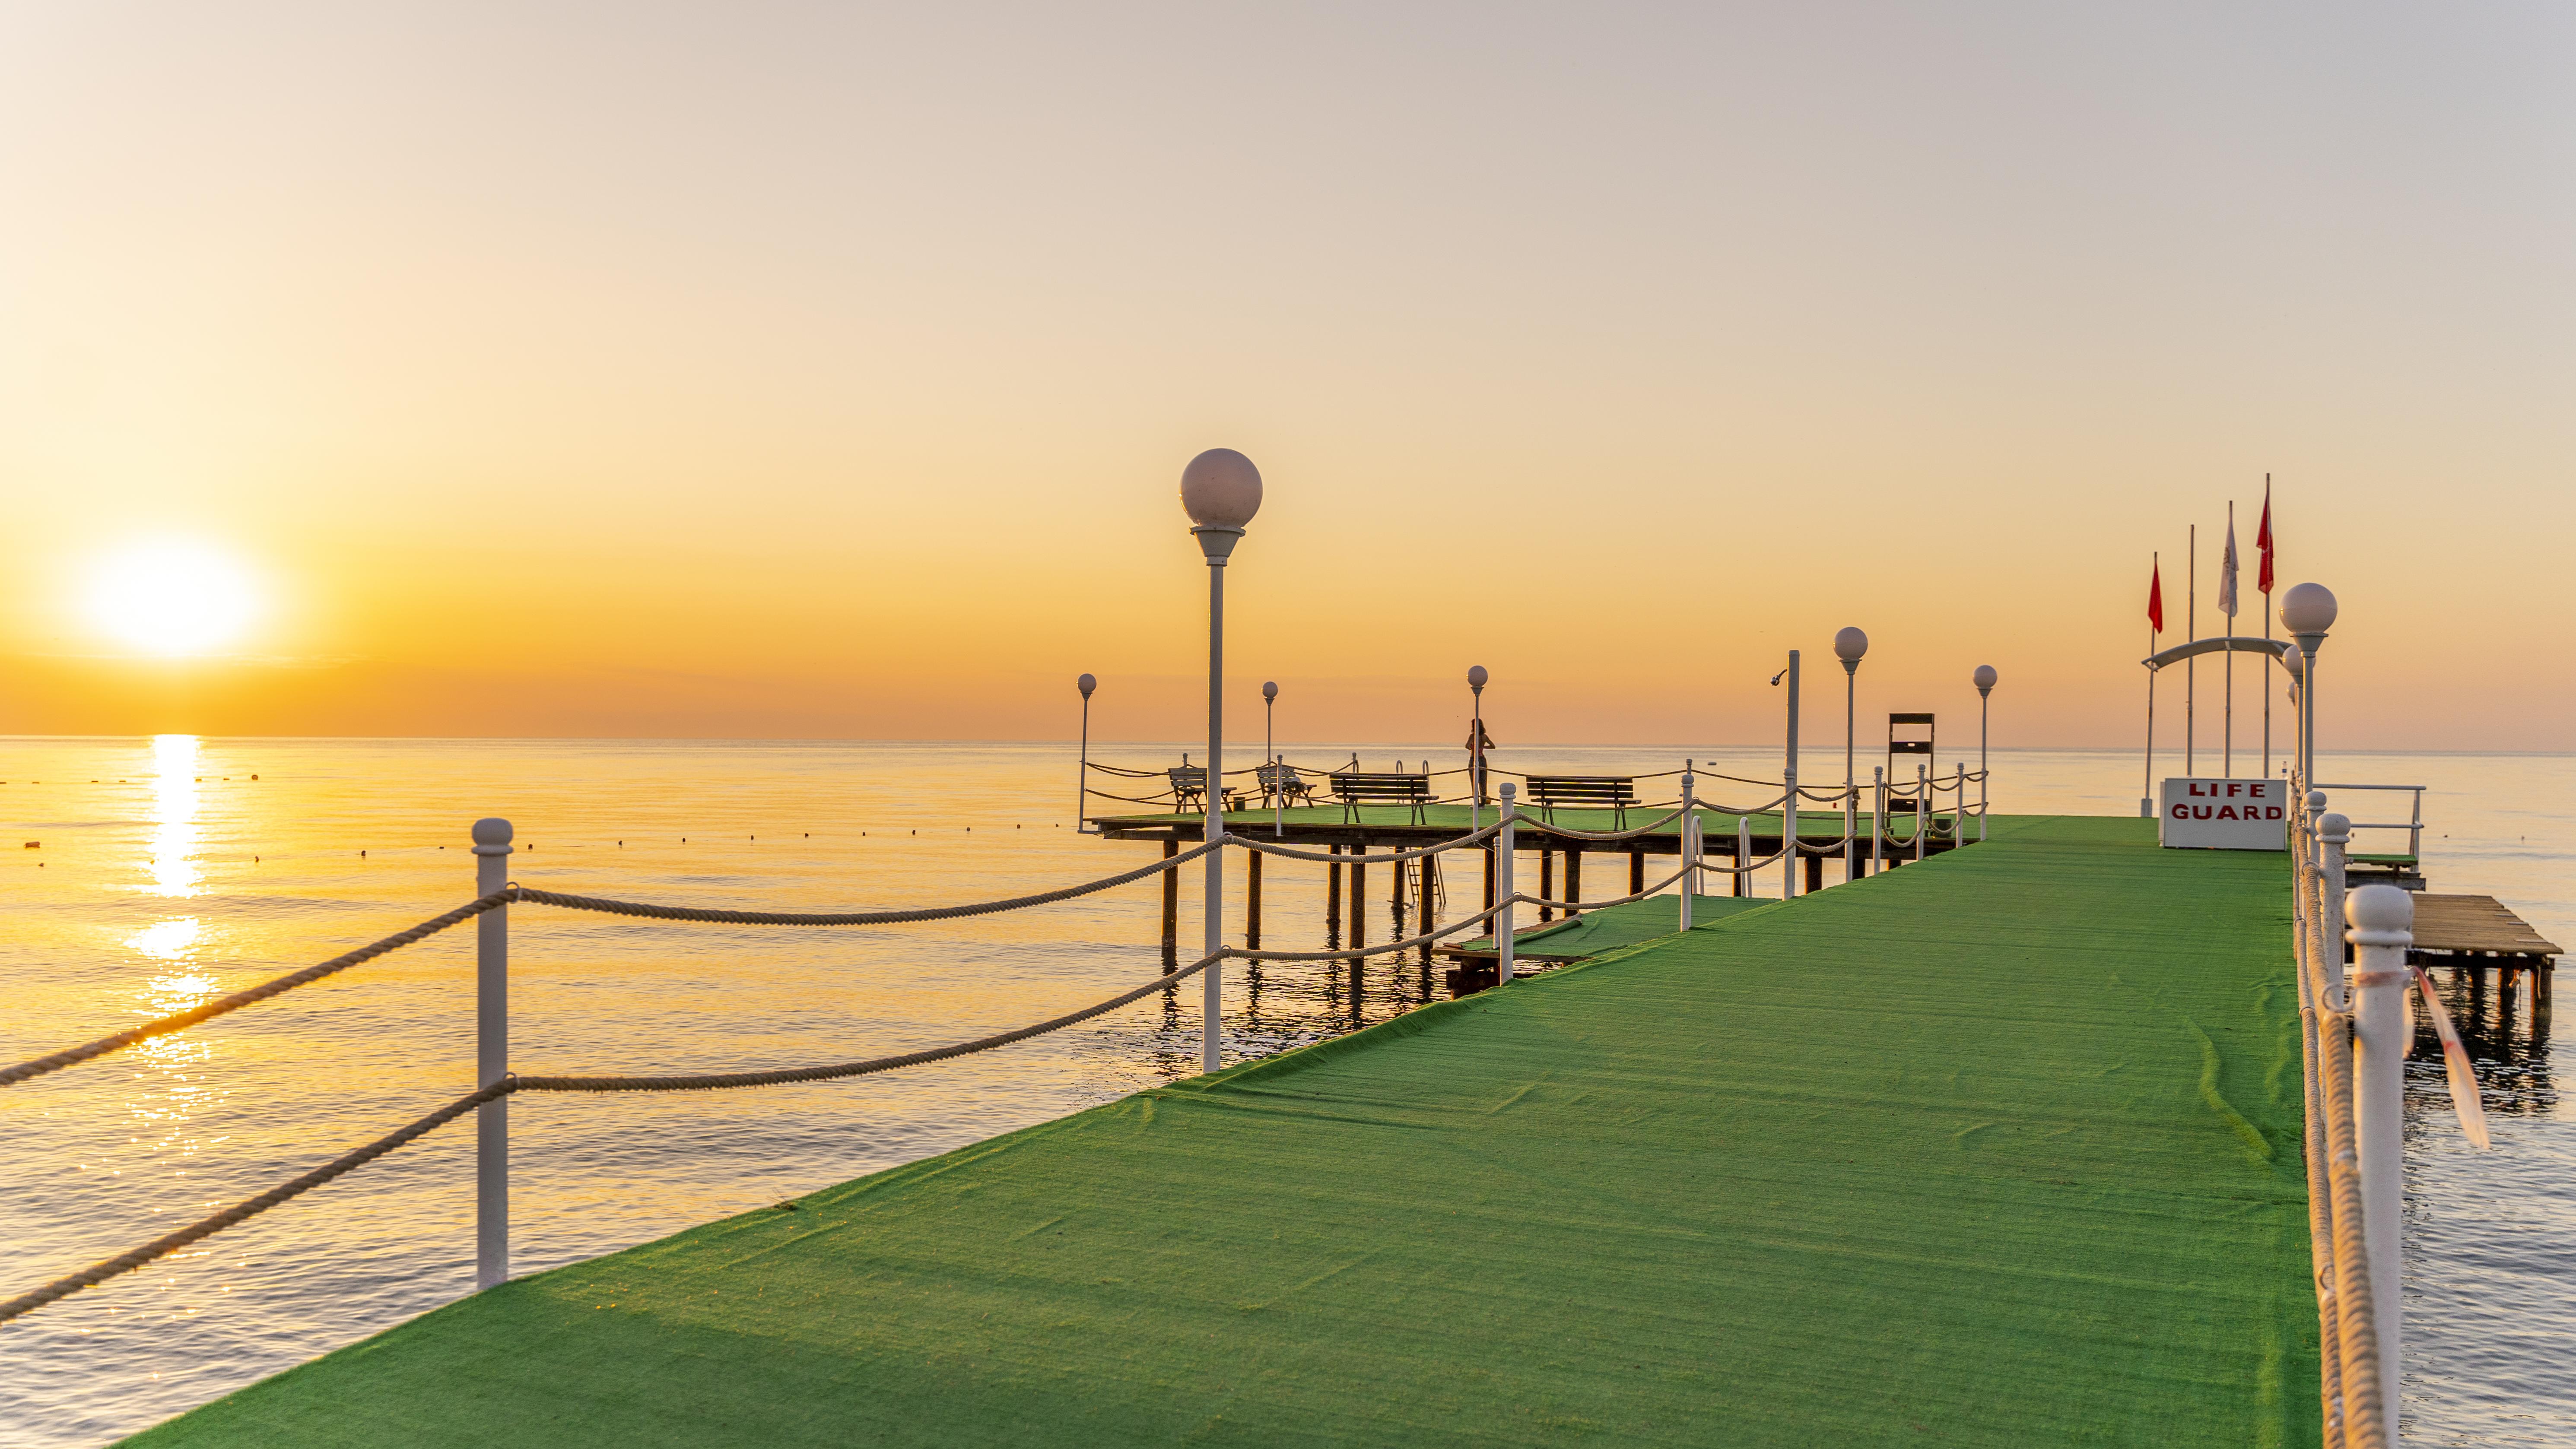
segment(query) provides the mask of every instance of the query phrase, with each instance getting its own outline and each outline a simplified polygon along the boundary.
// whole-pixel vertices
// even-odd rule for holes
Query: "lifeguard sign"
[[[2279,851],[2286,848],[2286,782],[2282,780],[2169,777],[2162,782],[2159,840],[2164,847]]]

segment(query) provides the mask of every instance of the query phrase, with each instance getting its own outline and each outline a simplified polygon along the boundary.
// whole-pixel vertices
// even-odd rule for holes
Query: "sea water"
[[[1068,745],[205,739],[0,740],[2,1063],[80,1042],[338,954],[472,897],[471,821],[496,814],[515,823],[511,878],[551,889],[700,905],[809,911],[942,904],[1032,892],[1146,863],[1159,848],[1079,834]],[[474,1061],[473,929],[467,926],[237,1014],[0,1093],[0,1297],[15,1295],[281,1182],[470,1088]],[[1162,969],[1159,887],[1152,880],[1039,910],[890,928],[816,930],[656,923],[522,906],[512,910],[512,1063],[524,1073],[717,1072],[844,1060],[946,1043],[1049,1017],[1152,979]],[[1074,1028],[983,1055],[857,1080],[714,1094],[525,1096],[512,1103],[512,1271],[535,1273],[937,1152],[1198,1071],[1200,990],[1195,982]],[[0,1327],[0,1444],[99,1444],[462,1296],[473,1283],[473,1130],[462,1122],[149,1267]],[[2497,1149],[2469,1149],[2450,1122],[2437,1053],[2410,1063],[2406,1417],[2410,1443],[2496,1446],[2576,1443],[2576,1379],[2560,1356],[2576,1333],[2576,1136],[2559,1114],[2544,1016],[2527,996],[2444,983],[2478,1062]],[[2496,894],[2557,942],[2576,932],[2567,825],[2576,810],[2576,758],[2557,756],[2331,756],[2328,779],[2427,785],[2425,854],[2434,890]],[[1437,970],[1410,956],[1365,965],[1228,963],[1223,1037],[1229,1060],[1281,1050],[1403,1013],[1440,995]],[[1997,750],[1991,763],[1997,812],[2134,813],[2144,777],[2134,752]],[[1758,805],[1758,789],[1722,777],[1777,778],[1776,750],[1646,746],[1515,749],[1496,764],[1540,772],[1653,774],[1640,793],[1659,799],[1686,756],[1700,764],[1703,798]],[[1291,950],[1325,944],[1321,867],[1271,860],[1264,884],[1264,945]],[[1456,752],[1415,744],[1283,749],[1313,766],[1456,768]],[[1369,872],[1369,939],[1402,935],[1382,867]],[[1183,746],[1123,745],[1095,753],[1137,768],[1177,765]],[[1444,879],[1447,919],[1470,911],[1480,886],[1469,866]],[[1181,960],[1200,939],[1196,866],[1181,889]],[[2403,795],[2336,802],[2361,819],[2403,818]],[[1614,858],[1593,858],[1588,898],[1626,890]],[[1241,940],[1242,864],[1229,860],[1229,939]],[[1805,755],[1805,780],[1840,782],[1835,749]]]

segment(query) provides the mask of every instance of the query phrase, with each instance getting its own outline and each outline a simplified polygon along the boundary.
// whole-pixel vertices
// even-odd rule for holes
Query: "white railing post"
[[[2343,951],[2333,945],[2339,938],[2332,926],[2345,918],[2346,859],[2351,833],[2348,817],[2332,810],[2317,817],[2320,889],[2318,920],[2329,947],[2323,954],[2324,1006],[2338,1012],[2351,1009]]]
[[[1749,825],[1749,817],[1740,815],[1738,819],[1732,895],[1741,897],[1753,894],[1753,886],[1749,869],[1751,835]]]
[[[1859,857],[1857,839],[1857,814],[1858,786],[1847,781],[1845,793],[1846,884],[1857,878],[1859,871]]]
[[[2354,1109],[2357,1152],[2386,1444],[2396,1446],[2400,1373],[2401,1224],[2403,1191],[2403,1063],[2408,1033],[2406,956],[2411,945],[2412,897],[2399,887],[2373,883],[2349,894],[2345,907],[2351,929],[2346,937],[2354,946]]]
[[[1926,858],[1926,835],[1932,811],[1930,795],[1928,769],[1926,765],[1917,763],[1917,794],[1915,798],[1916,827],[1913,842],[1913,859],[1919,863]]]
[[[1954,846],[1966,844],[1964,825],[1966,815],[1964,786],[1965,782],[1964,763],[1954,766],[1952,839]]]
[[[1884,871],[1885,833],[1887,829],[1888,795],[1883,766],[1873,766],[1873,837],[1870,855],[1872,874]]]
[[[508,1101],[505,1096],[477,1107],[476,1286],[478,1292],[506,1281],[508,1274]],[[485,912],[477,919],[477,1089],[501,1082],[508,1072],[508,907],[504,905]],[[507,887],[514,829],[507,819],[489,818],[477,821],[471,829],[478,898],[491,895]]]
[[[1800,682],[1800,650],[1790,650],[1786,672],[1788,684],[1786,748],[1782,824],[1782,859],[1784,870],[1783,900],[1792,898],[1798,893],[1800,860],[1797,843]]]
[[[1681,777],[1682,826],[1680,834],[1682,865],[1678,923],[1680,931],[1692,930],[1694,898],[1699,886],[1699,824],[1694,793],[1695,777],[1687,769]]]
[[[1501,911],[1487,923],[1496,945],[1497,968],[1496,987],[1510,984],[1514,968],[1514,896],[1516,892],[1514,865],[1516,822],[1516,783],[1507,780],[1499,786],[1499,829],[1495,840],[1496,860],[1496,904]]]

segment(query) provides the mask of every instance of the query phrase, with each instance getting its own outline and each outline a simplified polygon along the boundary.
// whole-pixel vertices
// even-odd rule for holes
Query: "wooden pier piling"
[[[1580,876],[1581,850],[1570,848],[1565,853],[1565,866],[1564,899],[1570,902],[1580,900],[1581,891]],[[1569,906],[1564,913],[1570,918],[1580,914],[1579,909]]]
[[[1543,847],[1539,852],[1538,896],[1543,900],[1554,899],[1554,851]],[[1543,923],[1553,919],[1553,909],[1546,905],[1538,907],[1538,920]]]
[[[1338,947],[1341,933],[1343,867],[1337,860],[1326,864],[1326,919],[1328,943],[1332,947]],[[1342,848],[1337,842],[1326,845],[1327,854],[1338,857]]]
[[[1629,854],[1629,877],[1628,894],[1639,894],[1645,889],[1646,877],[1646,855],[1644,851],[1632,850]]]
[[[1258,949],[1261,944],[1261,914],[1263,867],[1264,857],[1259,851],[1248,851],[1246,867],[1246,945],[1248,949]]]
[[[1161,947],[1164,955],[1166,972],[1176,969],[1177,930],[1177,914],[1179,883],[1179,873],[1175,868],[1162,871]],[[1180,846],[1177,838],[1164,841],[1163,859],[1170,860],[1179,854]]]

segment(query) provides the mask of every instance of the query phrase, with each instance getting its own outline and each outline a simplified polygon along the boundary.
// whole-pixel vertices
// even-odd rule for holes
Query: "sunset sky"
[[[2273,474],[2285,574],[2339,593],[2326,739],[2387,748],[2576,749],[2576,652],[2566,648],[2576,483],[2576,10],[2563,5],[1895,6],[222,6],[19,3],[0,11],[0,732],[1057,738],[1072,734],[1075,673],[1101,675],[1097,735],[1176,739],[1198,728],[1206,577],[1174,495],[1189,456],[1225,444],[1259,462],[1269,494],[1230,572],[1234,698],[1250,730],[1272,677],[1287,738],[1449,739],[1475,662],[1505,742],[1768,739],[1778,656],[1801,646],[1823,686],[1838,625],[1870,631],[1860,708],[1974,712],[1971,668],[1994,663],[1999,742],[2123,746],[2137,739],[2149,550],[2163,550],[2171,643],[2183,637],[2185,527],[2200,524],[2204,632],[2228,499],[2236,499],[2251,633],[2254,514]],[[201,638],[175,658],[116,630],[114,600],[166,585]]]

